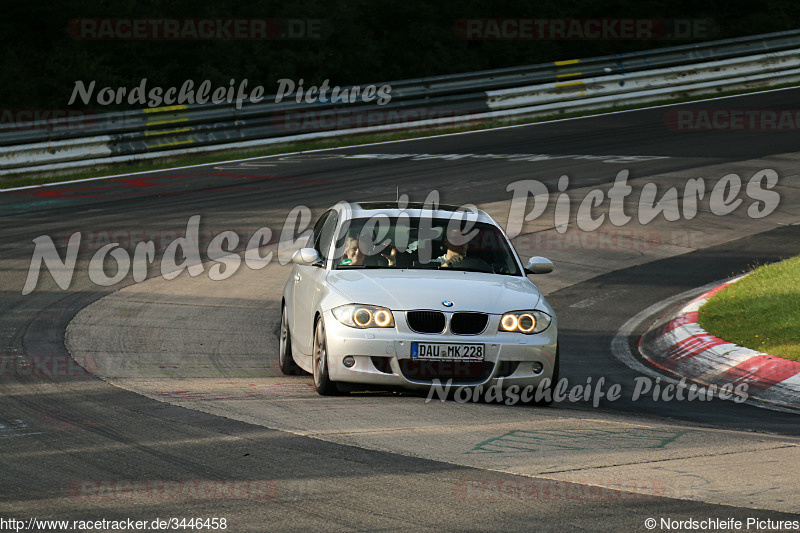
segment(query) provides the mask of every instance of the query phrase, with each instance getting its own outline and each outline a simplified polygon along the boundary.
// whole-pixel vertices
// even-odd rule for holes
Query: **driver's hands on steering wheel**
[[[448,260],[442,263],[441,267],[445,267],[444,268],[452,266],[460,262],[466,258],[462,255],[458,254],[452,257]]]

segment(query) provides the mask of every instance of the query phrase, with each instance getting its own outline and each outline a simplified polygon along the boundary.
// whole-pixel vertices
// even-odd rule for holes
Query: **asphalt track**
[[[517,474],[519,454],[498,467],[497,459],[438,460],[422,434],[414,437],[420,453],[402,453],[274,429],[163,402],[118,388],[89,374],[30,375],[6,366],[0,380],[1,516],[84,519],[225,517],[232,531],[299,530],[571,530],[644,531],[645,518],[756,517],[785,520],[800,511],[791,480],[778,481],[755,503],[706,497],[637,496],[635,492],[591,491],[601,483],[584,472],[575,479]],[[191,215],[202,215],[202,228],[212,235],[228,229],[244,234],[267,225],[277,234],[292,206],[307,205],[316,214],[339,199],[393,198],[397,187],[417,202],[436,189],[442,202],[488,204],[509,201],[508,183],[535,178],[553,187],[562,173],[571,176],[571,188],[602,186],[627,168],[633,181],[659,175],[690,175],[696,168],[716,168],[713,180],[736,171],[746,180],[765,160],[775,165],[783,180],[797,175],[796,153],[800,131],[673,131],[664,123],[669,107],[592,118],[237,163],[222,164],[19,191],[0,193],[2,308],[0,335],[4,360],[21,357],[66,361],[65,332],[71,320],[89,305],[132,281],[107,288],[91,284],[86,274],[91,253],[115,232],[130,239],[153,232],[164,240],[182,234]],[[800,225],[750,221],[739,215],[726,240],[685,253],[666,255],[667,244],[646,261],[625,260],[617,270],[556,263],[548,298],[560,315],[564,377],[579,384],[591,376],[630,387],[636,374],[613,357],[609,343],[620,326],[644,308],[674,295],[739,272],[754,264],[800,254]],[[617,402],[602,402],[597,409],[582,403],[562,403],[550,409],[448,404],[449,415],[461,423],[526,419],[528,424],[569,422],[573,432],[591,443],[591,433],[582,426],[588,419],[640,427],[658,426],[707,436],[692,445],[718,449],[729,479],[729,491],[745,496],[767,468],[737,455],[736,448],[760,449],[773,468],[795,468],[780,462],[800,444],[797,415],[729,402],[664,402],[623,397]],[[49,235],[62,246],[74,230],[94,239],[80,255],[70,289],[62,292],[45,273],[33,293],[21,296],[36,236]],[[118,490],[123,482],[189,484],[198,480],[251,481],[256,488],[234,497],[227,493],[204,499],[157,489],[137,495]],[[793,109],[800,91],[790,90],[687,105],[683,109]],[[355,397],[387,420],[400,401],[404,416],[437,417],[419,398],[381,396]],[[324,416],[359,423],[359,410],[330,409]],[[471,488],[489,486],[526,488],[516,493],[470,492]],[[553,157],[511,161],[497,154],[547,154]],[[447,160],[398,154],[474,154]],[[584,250],[551,250],[559,257],[584,254]],[[797,208],[785,201],[780,208],[793,220]],[[103,484],[114,488],[104,493],[81,489]],[[383,159],[341,157],[383,153]],[[164,357],[181,356],[167,345]],[[305,398],[291,409],[309,409]],[[559,268],[576,279],[559,279]],[[535,453],[522,460],[536,463]],[[264,325],[266,338],[275,332]]]

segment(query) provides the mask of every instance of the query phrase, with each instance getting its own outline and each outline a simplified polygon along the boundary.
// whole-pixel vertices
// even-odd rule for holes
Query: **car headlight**
[[[332,312],[335,318],[343,324],[355,328],[363,329],[370,328],[391,328],[395,325],[392,313],[389,309],[383,307],[354,304],[348,304],[333,309]]]
[[[539,333],[548,328],[552,321],[552,317],[545,312],[533,310],[531,311],[520,311],[510,312],[503,315],[500,322],[500,331],[521,333],[526,334],[534,334]]]

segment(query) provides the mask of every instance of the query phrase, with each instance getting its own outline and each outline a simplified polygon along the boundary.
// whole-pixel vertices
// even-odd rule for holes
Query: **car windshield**
[[[482,272],[510,275],[521,275],[520,269],[510,246],[502,231],[494,225],[480,222],[463,223],[460,219],[449,219],[376,216],[369,218],[356,218],[344,224],[335,243],[334,257],[334,269],[345,269],[393,268],[400,269],[446,269]]]

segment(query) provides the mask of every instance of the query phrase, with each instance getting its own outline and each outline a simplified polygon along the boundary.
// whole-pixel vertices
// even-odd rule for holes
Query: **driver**
[[[462,261],[466,258],[468,243],[464,242],[465,238],[458,228],[450,228],[445,234],[444,241],[446,252],[435,260],[441,263],[441,267],[451,267]],[[462,244],[455,244],[460,242]]]

